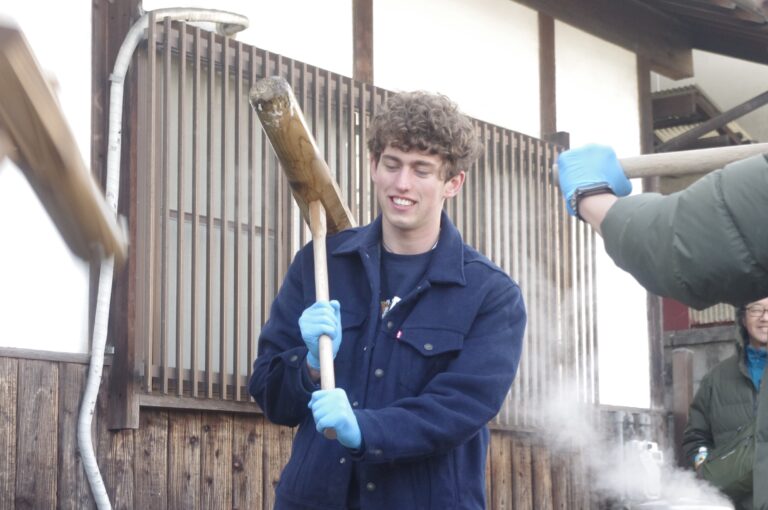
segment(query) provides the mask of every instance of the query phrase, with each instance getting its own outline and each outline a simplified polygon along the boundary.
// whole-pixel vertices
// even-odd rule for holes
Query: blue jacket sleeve
[[[410,461],[446,452],[460,445],[475,435],[498,413],[513,381],[521,354],[526,315],[522,297],[518,286],[505,275],[498,273],[484,283],[493,287],[486,295],[473,324],[465,338],[460,352],[444,371],[434,376],[419,395],[398,400],[381,409],[366,409],[354,411],[362,432],[365,449],[359,457],[359,461],[376,463],[399,461]]]
[[[249,391],[270,421],[279,425],[296,426],[311,412],[307,406],[315,386],[311,381],[306,364],[307,348],[302,340],[297,320],[305,307],[300,272],[302,252],[300,250],[289,269],[287,275],[271,308],[269,319],[264,326],[259,337],[258,352],[254,365],[254,370],[249,382]]]

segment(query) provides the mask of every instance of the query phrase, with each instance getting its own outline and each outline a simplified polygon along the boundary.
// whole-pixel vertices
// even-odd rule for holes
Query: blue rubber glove
[[[361,431],[345,391],[339,388],[328,390],[318,390],[313,393],[308,406],[312,411],[317,431],[322,433],[327,428],[335,429],[338,441],[347,448],[354,449],[359,449],[362,443]]]
[[[307,361],[310,367],[320,370],[318,343],[320,335],[326,334],[331,338],[333,357],[335,358],[342,340],[342,330],[340,314],[340,303],[336,300],[329,301],[318,301],[303,311],[298,321],[302,337],[309,351]]]
[[[616,196],[625,196],[630,194],[632,190],[631,182],[626,177],[613,149],[607,146],[591,144],[561,153],[558,158],[559,186],[565,200],[568,213],[572,216],[576,216],[576,212],[571,208],[571,198],[577,190],[606,183]]]

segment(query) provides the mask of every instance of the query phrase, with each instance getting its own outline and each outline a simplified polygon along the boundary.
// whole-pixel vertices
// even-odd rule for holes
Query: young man
[[[331,302],[314,302],[312,246],[297,253],[260,336],[259,351],[249,389],[270,421],[298,428],[291,457],[276,488],[276,509],[383,509],[412,508],[441,510],[484,508],[485,464],[489,435],[486,425],[499,410],[513,380],[520,357],[526,315],[520,290],[507,274],[462,241],[461,236],[442,209],[445,201],[460,192],[468,169],[480,151],[472,124],[445,96],[414,92],[393,95],[372,120],[369,142],[371,177],[382,213],[373,223],[328,237],[327,244]],[[332,338],[337,389],[319,391],[318,337],[323,333]],[[336,430],[337,440],[326,439],[321,432],[328,427]]]
[[[768,342],[768,297],[736,309],[736,323],[740,339],[736,354],[715,366],[702,380],[691,406],[688,421],[683,437],[683,450],[697,471],[710,452],[731,442],[745,425],[754,420],[766,362],[766,346]],[[753,509],[752,494],[739,494],[734,502],[739,510]]]

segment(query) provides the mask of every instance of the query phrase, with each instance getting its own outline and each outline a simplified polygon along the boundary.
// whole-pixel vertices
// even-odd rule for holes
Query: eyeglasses
[[[762,317],[768,310],[768,308],[758,304],[753,305],[749,305],[746,309],[747,314],[752,317]]]

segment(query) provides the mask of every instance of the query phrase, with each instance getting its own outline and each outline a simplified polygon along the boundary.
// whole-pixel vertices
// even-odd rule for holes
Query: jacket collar
[[[433,256],[425,276],[428,281],[435,283],[452,283],[465,286],[466,282],[464,271],[464,243],[460,234],[446,213],[441,211],[441,228],[438,243],[434,250]],[[357,232],[341,243],[331,254],[340,255],[358,252],[363,256],[371,251],[380,249],[382,234],[382,218],[380,214],[372,223],[359,228]]]

